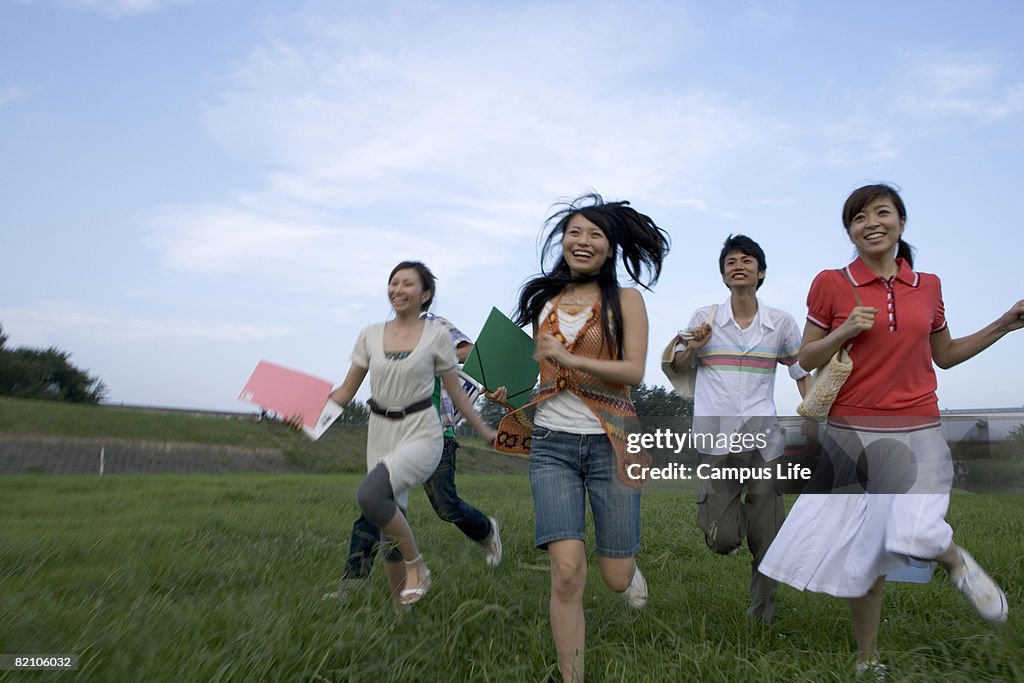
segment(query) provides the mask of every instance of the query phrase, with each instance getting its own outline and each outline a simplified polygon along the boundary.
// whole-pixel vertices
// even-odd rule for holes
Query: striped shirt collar
[[[856,286],[861,286],[883,279],[858,257],[846,267],[846,271]],[[911,268],[909,264],[902,258],[897,258],[896,262],[899,268],[895,278],[912,287],[918,287],[920,279],[919,274]]]

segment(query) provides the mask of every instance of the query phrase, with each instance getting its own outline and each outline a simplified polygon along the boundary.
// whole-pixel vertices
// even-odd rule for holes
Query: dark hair
[[[760,245],[750,238],[742,234],[736,235],[729,235],[727,238],[720,253],[719,261],[720,273],[724,276],[725,265],[725,261],[729,253],[737,251],[747,256],[754,257],[757,261],[759,271],[766,271],[766,261],[765,254]],[[762,276],[758,279],[757,288],[759,289],[766,277]]]
[[[436,290],[436,278],[429,268],[425,264],[420,261],[403,261],[394,267],[389,276],[388,280],[389,284],[391,280],[398,271],[406,269],[412,269],[419,275],[424,292],[429,292],[430,296],[426,301],[422,303],[420,309],[421,313],[428,310],[433,300]]]
[[[880,198],[887,198],[891,200],[901,220],[905,223],[907,216],[906,207],[896,188],[886,184],[873,184],[861,187],[853,191],[845,201],[842,212],[842,219],[844,227],[848,233],[855,216],[859,213],[870,203]],[[898,245],[896,257],[904,259],[910,267],[913,267],[913,247],[901,238],[898,241]]]
[[[525,326],[538,318],[545,303],[561,292],[569,284],[597,281],[601,294],[602,345],[607,342],[614,347],[617,359],[622,357],[622,316],[617,275],[617,262],[619,255],[630,280],[647,290],[659,279],[663,260],[670,250],[670,237],[651,218],[634,210],[627,201],[605,202],[599,194],[589,193],[565,203],[544,222],[545,229],[551,226],[541,248],[541,273],[526,282],[521,289],[515,316],[516,325]],[[609,245],[609,256],[596,275],[574,277],[561,252],[550,272],[545,266],[545,257],[564,233],[570,220],[576,215],[580,215],[595,224],[607,238]]]

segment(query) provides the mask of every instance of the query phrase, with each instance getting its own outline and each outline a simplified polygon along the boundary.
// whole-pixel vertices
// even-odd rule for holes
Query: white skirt
[[[427,482],[439,464],[443,448],[443,434],[437,410],[430,408],[407,416],[399,420],[393,420],[371,413],[369,419],[367,445],[367,472],[372,471],[378,463],[383,463],[387,468],[396,504],[403,509],[408,509],[409,488]]]
[[[821,592],[840,597],[860,597],[866,594],[878,578],[906,566],[907,558],[935,559],[950,546],[953,531],[944,518],[948,509],[952,470],[950,452],[939,428],[897,433],[865,432],[829,427],[824,444],[823,463],[838,473],[850,471],[850,463],[861,465],[860,482],[834,488],[847,493],[803,493],[797,500],[758,569],[767,576],[801,590]],[[900,476],[887,479],[876,472],[898,472]],[[871,490],[908,491],[875,493]]]

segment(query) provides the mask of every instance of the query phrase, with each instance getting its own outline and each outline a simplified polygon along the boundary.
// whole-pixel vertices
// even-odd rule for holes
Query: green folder
[[[463,365],[462,371],[480,382],[487,390],[492,391],[503,386],[507,388],[507,402],[515,408],[521,407],[529,401],[539,373],[539,364],[533,357],[535,346],[532,338],[496,308],[492,308],[468,358]]]

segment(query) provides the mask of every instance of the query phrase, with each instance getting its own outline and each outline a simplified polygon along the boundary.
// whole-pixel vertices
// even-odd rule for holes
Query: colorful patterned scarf
[[[619,478],[632,488],[642,488],[643,480],[627,476],[627,468],[633,464],[650,468],[652,461],[651,457],[644,449],[635,454],[627,452],[628,434],[640,432],[640,426],[627,386],[613,383],[579,370],[564,368],[543,359],[540,363],[540,387],[530,403],[506,415],[499,424],[496,448],[499,452],[522,456],[529,455],[532,441],[533,415],[538,404],[564,390],[569,390],[578,396],[600,420],[616,455]],[[573,354],[600,359],[613,359],[612,345],[604,342],[600,324],[600,301],[595,303],[574,341],[569,344],[559,328],[558,298],[553,303],[551,310],[539,326],[539,331],[551,334]]]

